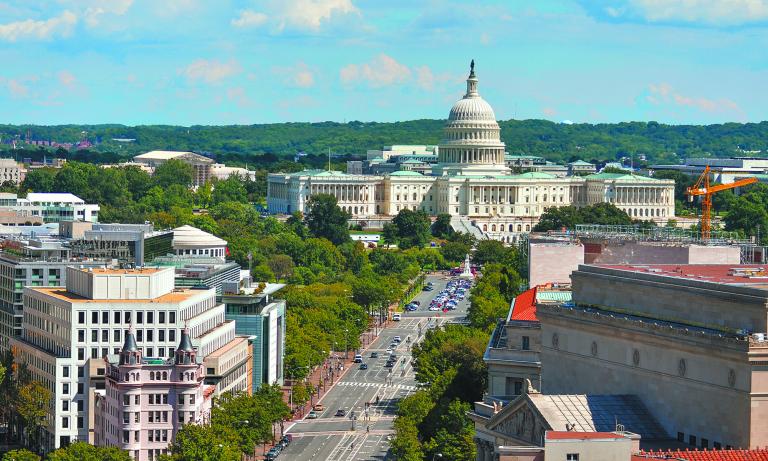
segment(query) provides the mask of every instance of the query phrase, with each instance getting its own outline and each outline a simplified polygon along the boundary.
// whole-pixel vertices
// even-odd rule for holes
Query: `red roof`
[[[753,450],[680,450],[672,451],[642,452],[632,456],[632,461],[647,461],[650,459],[663,459],[693,461],[768,461],[768,449],[757,449]]]
[[[510,320],[524,321],[534,321],[538,322],[536,315],[536,286],[520,294],[515,298],[511,315],[510,316]]]
[[[546,431],[546,440],[573,440],[596,439],[623,439],[625,436],[611,432],[585,432],[563,431]]]

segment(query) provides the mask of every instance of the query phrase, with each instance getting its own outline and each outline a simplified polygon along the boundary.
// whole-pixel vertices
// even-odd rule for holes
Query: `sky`
[[[768,105],[768,0],[507,0],[501,1],[405,0],[0,0],[0,124],[146,124],[213,125],[333,121],[394,121],[446,117],[452,104],[463,95],[470,59],[475,59],[480,94],[493,106],[498,119],[542,119],[588,123],[653,120],[673,124],[698,124],[763,121]]]

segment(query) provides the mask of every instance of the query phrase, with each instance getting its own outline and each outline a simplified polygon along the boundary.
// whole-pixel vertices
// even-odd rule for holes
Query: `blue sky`
[[[482,95],[494,106],[498,119],[540,118],[590,123],[644,120],[678,123],[748,122],[765,120],[768,101],[768,0],[508,0],[504,1],[402,0],[47,0],[0,0],[0,123],[66,124],[71,123],[177,124],[246,124],[291,121],[389,121],[446,117],[451,104],[462,95],[469,62],[474,57]]]

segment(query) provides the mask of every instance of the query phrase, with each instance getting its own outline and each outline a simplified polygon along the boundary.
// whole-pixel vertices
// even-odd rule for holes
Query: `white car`
[[[386,353],[389,354],[390,354],[394,351],[390,348],[388,348],[387,350],[386,348]]]
[[[398,336],[394,336],[393,341],[395,342],[399,342],[397,343],[401,342],[401,338],[398,334]]]
[[[428,309],[431,311],[439,311],[440,309],[440,308],[436,306],[432,306]]]

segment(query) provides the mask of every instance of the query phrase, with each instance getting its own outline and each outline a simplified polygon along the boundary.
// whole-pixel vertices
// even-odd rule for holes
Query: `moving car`
[[[395,362],[390,360],[386,362],[385,367],[390,368],[392,368],[394,366]]]
[[[394,336],[393,341],[394,342],[399,343],[401,342],[401,338],[398,334],[397,336]]]
[[[311,411],[307,414],[306,419],[317,419],[319,415],[318,414],[318,413],[314,411]]]
[[[365,363],[361,363],[359,369],[362,370],[366,370],[368,369],[368,365]]]
[[[370,357],[371,358],[378,358],[379,355],[378,352],[371,352]]]
[[[346,416],[347,412],[345,409],[338,409],[334,416],[339,417],[341,417]]]
[[[325,408],[323,404],[318,404],[320,403],[313,405],[313,411],[320,411],[320,412],[325,410]]]
[[[401,321],[401,314],[399,313],[395,313],[394,315],[393,313],[392,320],[395,321]]]
[[[363,359],[361,354],[356,354],[354,357],[354,363],[362,363]]]

